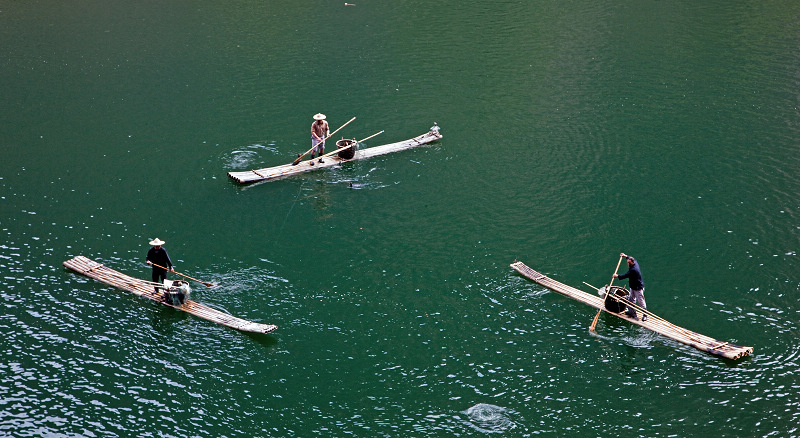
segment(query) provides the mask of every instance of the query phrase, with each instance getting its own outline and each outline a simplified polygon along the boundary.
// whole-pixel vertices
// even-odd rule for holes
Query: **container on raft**
[[[598,289],[598,294],[605,297],[604,304],[605,309],[614,313],[621,313],[627,310],[627,305],[621,301],[626,299],[628,295],[627,290],[621,287],[616,286],[612,286],[610,290],[607,294],[606,291],[607,285],[602,288]]]
[[[189,298],[191,291],[191,289],[187,281],[179,280],[166,280],[165,278],[163,287],[159,288],[163,290],[164,296],[163,301],[174,306],[180,306],[186,303]]]
[[[354,139],[341,139],[336,142],[336,146],[339,151],[337,154],[340,158],[347,160],[352,159],[355,155],[356,151],[358,147],[358,142]]]

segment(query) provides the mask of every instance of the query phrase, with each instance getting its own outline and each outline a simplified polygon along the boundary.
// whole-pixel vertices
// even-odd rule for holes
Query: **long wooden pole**
[[[351,122],[357,118],[355,117],[354,117],[337,129],[320,142],[321,143],[332,137],[333,135],[344,127]],[[310,149],[301,155],[299,155],[297,159],[295,159],[292,163],[292,165],[296,165],[301,161],[303,157],[313,150],[316,146],[312,146]]]
[[[383,133],[384,131],[383,130],[366,138],[361,140],[356,141],[356,142],[342,148],[337,149],[319,157],[321,159],[340,152],[344,150],[354,146],[354,144],[356,144],[361,143],[378,135]]]
[[[271,176],[274,178],[293,172],[293,168],[289,167],[285,168],[287,169],[282,170],[279,174]],[[338,149],[330,152],[322,156],[319,158],[323,158],[334,154],[339,152],[340,151],[346,148],[341,148],[343,149]],[[362,142],[379,134],[385,131],[382,131],[378,133],[366,138],[360,141]]]
[[[176,274],[203,284],[208,287],[212,287],[215,286],[214,284],[201,281],[201,280],[194,278],[176,271],[171,271]],[[170,270],[157,264],[151,262],[153,266],[155,266],[168,271]]]
[[[638,311],[643,314],[653,318],[654,319],[659,321],[670,328],[675,331],[682,332],[686,336],[690,338],[697,339],[697,336],[705,337],[706,336],[691,331],[682,327],[678,326],[646,309],[641,307],[635,303],[630,301],[625,298],[617,298],[617,300]]]
[[[682,334],[688,338],[700,342],[706,342],[697,337],[706,337],[701,335],[684,328],[676,325],[670,322],[648,310],[639,306],[635,303],[627,300],[626,298],[620,297],[612,297],[616,300],[654,319],[659,321],[673,331]],[[584,281],[584,284],[594,289],[598,290],[600,289]]]
[[[621,254],[618,263],[612,276],[611,280],[609,284],[606,288],[603,300],[603,303],[601,303],[601,307],[598,311],[593,320],[590,327],[590,331],[594,331],[600,314],[602,310],[604,303],[612,284],[614,280],[614,277],[617,273],[623,257]]]

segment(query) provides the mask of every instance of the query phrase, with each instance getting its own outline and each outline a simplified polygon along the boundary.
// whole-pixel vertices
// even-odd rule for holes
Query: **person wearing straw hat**
[[[644,284],[639,265],[635,258],[631,256],[627,256],[624,252],[619,255],[626,258],[629,269],[624,275],[613,274],[613,278],[625,279],[629,279],[630,292],[627,298],[627,300],[638,305],[644,310],[646,310],[646,305],[644,297]],[[636,312],[630,305],[626,314],[636,320]],[[647,321],[647,314],[643,314],[642,321]]]
[[[159,239],[160,238],[156,238],[148,243],[152,246],[147,254],[146,263],[152,265],[152,281],[155,283],[163,283],[163,281],[167,279],[167,270],[154,265],[158,265],[169,268],[169,271],[174,273],[175,269],[165,248],[162,247],[166,242]]]
[[[326,120],[326,116],[322,113],[318,113],[313,116],[314,121],[311,126],[312,147],[311,158],[313,160],[316,152],[320,157],[320,162],[324,162],[320,156],[324,155],[325,140],[330,134],[329,124]]]

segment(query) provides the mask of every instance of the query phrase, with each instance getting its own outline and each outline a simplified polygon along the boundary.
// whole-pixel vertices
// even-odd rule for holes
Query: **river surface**
[[[18,437],[147,437],[800,436],[800,307],[797,251],[800,246],[800,3],[794,1],[439,1],[237,1],[32,1],[0,2],[0,301],[0,435]],[[737,361],[723,360],[605,314],[590,333],[594,309],[534,284],[508,268],[516,259],[574,288],[608,283],[622,251],[640,259],[649,310],[680,326],[732,343],[754,347],[753,355]],[[144,256],[155,236],[163,240],[179,272],[220,286],[209,288],[194,282],[192,299],[240,317],[280,327],[271,335],[244,334],[145,300],[66,270],[61,262],[81,254],[138,278],[150,279]],[[309,127],[316,112],[325,113],[333,130],[355,116],[340,136],[359,139],[384,130],[363,147],[405,140],[440,125],[444,139],[423,147],[253,186],[238,186],[225,173],[285,164],[310,147]]]

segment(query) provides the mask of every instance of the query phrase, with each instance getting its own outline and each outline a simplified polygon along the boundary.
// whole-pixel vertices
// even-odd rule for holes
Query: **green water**
[[[355,2],[355,7],[338,2],[5,2],[0,5],[0,215],[2,284],[0,324],[0,434],[7,436],[159,436],[248,437],[365,436],[797,436],[800,411],[797,250],[800,246],[800,117],[798,113],[800,6],[795,2],[441,2]],[[607,283],[622,250],[641,260],[649,309],[676,324],[731,343],[755,347],[754,355],[732,363],[602,314],[595,335],[587,330],[596,311],[525,280],[507,266],[516,259],[573,287]],[[271,336],[243,334],[147,301],[64,270],[62,261],[82,254],[135,277],[150,278],[144,259],[150,238],[163,239],[179,271],[221,286],[209,289],[194,283],[193,299],[244,318],[280,326]],[[445,137],[433,145],[245,188],[227,179],[226,172],[286,164],[310,146],[308,128],[314,113],[325,112],[333,128],[356,116],[341,135],[362,138],[385,129],[368,147],[422,135],[436,121]]]

